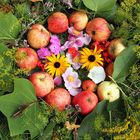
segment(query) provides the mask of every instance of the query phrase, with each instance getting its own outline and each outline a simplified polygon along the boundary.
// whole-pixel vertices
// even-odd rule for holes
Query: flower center
[[[74,77],[70,75],[67,77],[68,82],[69,81],[70,82],[74,82]]]
[[[95,60],[95,56],[94,55],[90,55],[88,58],[88,59],[90,62],[94,62]]]
[[[54,65],[55,68],[59,68],[60,67],[60,63],[59,62],[55,62]]]

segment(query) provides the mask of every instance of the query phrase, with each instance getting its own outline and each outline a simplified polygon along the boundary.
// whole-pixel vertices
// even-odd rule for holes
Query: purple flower
[[[71,95],[74,96],[81,92],[81,88],[77,88],[69,87],[68,90]]]
[[[71,8],[72,6],[72,0],[60,0],[61,2],[67,5]]]
[[[51,45],[49,47],[51,52],[55,54],[53,55],[56,55],[60,53],[61,49],[60,47],[61,45],[59,38],[55,35],[52,35],[50,41]]]
[[[46,59],[46,56],[50,56],[51,54],[51,53],[48,48],[39,48],[41,49],[37,50],[37,53],[40,59]]]
[[[54,83],[57,87],[58,86],[62,84],[62,78],[59,76],[58,76],[54,78]]]
[[[81,86],[81,82],[78,78],[78,76],[77,72],[74,72],[72,68],[73,67],[68,67],[65,72],[66,73],[63,73],[62,77],[63,77],[65,84],[65,86],[68,90],[71,86],[73,88],[77,88]]]
[[[72,27],[71,26],[68,30],[69,35],[68,38],[68,42],[67,40],[63,46],[61,46],[61,50],[64,51],[69,48],[72,47],[74,47],[78,49],[79,47],[83,47],[84,45],[88,45],[90,43],[91,39],[91,37],[87,34],[83,34],[82,30],[81,32],[80,32],[76,30]]]

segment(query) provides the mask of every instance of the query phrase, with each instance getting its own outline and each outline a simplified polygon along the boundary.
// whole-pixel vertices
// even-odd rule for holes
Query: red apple
[[[94,92],[96,90],[96,86],[95,82],[94,82],[91,80],[84,80],[82,83],[82,89],[84,90],[88,90],[92,92]]]
[[[105,19],[101,18],[95,18],[90,21],[88,23],[86,27],[86,31],[88,35],[89,34],[92,38],[93,40],[98,41],[106,41],[109,37],[111,33],[111,32],[108,26],[108,23]]]
[[[38,57],[36,52],[34,52],[36,51],[30,48],[18,48],[18,49],[15,55],[16,59],[16,62],[18,66],[19,67],[24,70],[27,71],[29,71],[33,69],[37,66],[38,61]]]
[[[52,77],[52,76],[47,73],[43,72],[36,72],[32,74],[29,78],[29,79],[32,83],[35,89],[36,96],[39,97],[43,97],[45,96],[49,93],[54,89],[54,81]]]
[[[88,22],[88,18],[86,13],[81,11],[76,11],[72,13],[71,13],[69,17],[69,24],[75,28],[75,29],[80,31],[84,29],[86,26]]]
[[[114,63],[112,62],[110,62],[106,67],[105,69],[106,75],[111,76],[112,76],[114,68]]]
[[[48,21],[47,19],[48,24],[48,28],[50,32],[58,34],[61,33],[65,32],[68,28],[68,19],[66,15],[64,13],[60,12],[56,12],[54,13],[48,17]]]
[[[109,47],[108,48],[108,53],[115,59],[125,48],[125,47],[122,42],[122,39],[118,38],[117,39],[113,39],[110,43]]]
[[[44,26],[40,24],[35,24],[31,26],[31,30],[30,28],[27,34],[27,38],[29,45],[33,48],[37,49],[47,46],[49,42],[50,38],[50,33],[46,30],[48,29],[44,28]]]
[[[66,105],[70,105],[71,101],[71,97],[69,93],[66,89],[62,88],[57,88],[55,89],[45,97],[45,99],[46,103],[50,105],[51,106],[58,108],[61,112],[62,111],[65,109]]]
[[[72,101],[72,103],[75,107],[75,105],[79,105],[79,106],[81,110],[81,112],[80,113],[84,115],[86,115],[92,111],[96,106],[98,102],[98,98],[97,98],[96,94],[92,93],[94,92],[88,91],[81,91],[80,93],[75,96],[74,97]]]

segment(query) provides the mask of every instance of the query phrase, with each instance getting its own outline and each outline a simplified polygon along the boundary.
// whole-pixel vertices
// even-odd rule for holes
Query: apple
[[[111,62],[108,64],[107,65],[105,68],[105,71],[107,76],[112,76],[114,68],[114,64],[115,63]]]
[[[50,32],[47,31],[47,30],[43,25],[39,24],[35,24],[33,25],[32,25],[27,34],[27,40],[29,44],[32,48],[38,49],[44,47],[48,45],[50,38]]]
[[[52,77],[52,76],[45,72],[36,72],[32,74],[29,78],[29,79],[32,83],[34,87],[35,91],[37,97],[43,97],[47,95],[49,93],[54,89],[54,81]]]
[[[18,49],[15,55],[17,66],[24,70],[28,72],[35,68],[37,65],[39,58],[38,60],[38,56],[36,52],[36,51],[31,48],[18,48]]]
[[[122,42],[122,39],[118,38],[117,39],[113,39],[110,43],[109,47],[108,48],[108,53],[115,59],[125,48],[125,47]]]
[[[98,41],[106,41],[109,37],[111,33],[111,31],[108,26],[108,23],[105,19],[101,18],[95,18],[90,21],[88,23],[86,27],[86,31],[88,35],[89,33],[90,38],[91,36],[93,40]]]
[[[79,106],[81,110],[81,112],[79,112],[83,115],[86,115],[90,113],[96,106],[98,102],[98,98],[97,98],[96,94],[90,91],[82,91],[75,96],[74,97],[72,101],[72,105],[75,105],[73,106],[78,105],[79,105]]]
[[[69,17],[69,24],[75,28],[75,29],[79,31],[83,30],[86,26],[88,22],[88,18],[86,13],[82,11],[75,11],[71,13]]]
[[[92,92],[94,92],[96,90],[96,86],[95,82],[94,82],[91,80],[84,80],[82,83],[82,89],[84,90],[88,90]]]
[[[55,89],[48,94],[45,98],[46,103],[53,107],[55,107],[61,111],[63,111],[68,104],[69,106],[71,102],[71,98],[70,94],[66,89],[62,88],[57,88]]]
[[[48,21],[47,19],[48,25],[48,29],[50,32],[58,34],[61,33],[65,32],[68,28],[68,19],[66,15],[64,13],[60,12],[56,12],[54,13],[48,17]]]
[[[105,100],[109,100],[109,102],[112,102],[116,100],[120,97],[120,92],[118,86],[114,83],[110,81],[104,81],[98,85],[97,89],[97,93],[100,101]]]

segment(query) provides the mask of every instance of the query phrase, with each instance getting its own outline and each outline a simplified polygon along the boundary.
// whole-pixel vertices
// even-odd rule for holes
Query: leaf
[[[0,40],[13,40],[17,39],[19,33],[21,29],[21,27],[20,23],[16,17],[11,13],[3,14],[5,13],[0,12]]]
[[[51,140],[52,134],[53,134],[53,130],[56,124],[56,122],[50,122],[44,130],[43,134],[40,138],[39,136],[39,140]]]
[[[6,44],[1,43],[0,44],[0,54],[1,54],[9,48],[5,45]]]
[[[98,104],[94,110],[89,115],[85,117],[81,124],[80,128],[78,130],[78,140],[84,139],[83,138],[85,134],[90,134],[92,139],[95,139],[95,132],[93,128],[92,123],[94,120],[97,114],[102,114],[104,111],[107,112],[105,109],[106,109],[108,101],[105,100],[99,103]]]
[[[129,70],[132,65],[135,64],[136,60],[137,62],[137,58],[133,50],[134,46],[132,46],[134,45],[130,46],[123,51],[122,52],[115,60],[114,65],[114,69],[113,76],[112,76],[115,81],[119,82],[123,82],[125,79],[129,74]]]
[[[83,0],[84,5],[91,10],[97,12],[95,13],[99,12],[102,12],[111,10],[114,6],[116,2],[116,0]]]
[[[31,137],[32,138],[38,135],[42,130],[45,127],[39,115],[41,111],[41,110],[37,101],[33,86],[32,86],[31,82],[26,79],[20,78],[18,78],[14,80],[14,92],[0,97],[0,110],[7,118],[9,128],[10,132],[10,135],[13,136],[17,135],[22,134],[27,130],[29,130]],[[16,116],[18,117],[13,117],[13,115],[18,108],[22,105],[26,105],[25,104],[30,105],[28,104],[33,104],[31,105],[22,112],[22,115]]]

